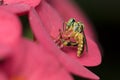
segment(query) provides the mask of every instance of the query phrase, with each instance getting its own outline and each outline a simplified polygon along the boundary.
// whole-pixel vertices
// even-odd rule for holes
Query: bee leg
[[[77,57],[80,57],[81,53],[80,51],[77,51]]]
[[[57,44],[58,44],[62,41],[60,41],[62,38],[62,32],[60,28],[59,30],[59,34],[57,38],[55,38],[57,39],[53,41]]]
[[[79,43],[73,42],[71,40],[70,45],[71,46],[77,46],[78,44]]]
[[[61,44],[62,42],[61,47],[67,46],[69,42],[69,40],[67,40],[61,39]]]
[[[72,44],[74,43],[69,40],[61,39],[61,45],[60,46],[61,48],[65,46],[75,46]]]

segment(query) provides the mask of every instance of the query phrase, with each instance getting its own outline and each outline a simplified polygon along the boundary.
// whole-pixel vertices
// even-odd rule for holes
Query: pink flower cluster
[[[76,75],[80,77],[86,78],[90,80],[99,80],[99,77],[87,69],[86,67],[95,66],[99,65],[101,62],[101,58],[100,51],[96,42],[96,38],[91,26],[92,26],[87,19],[82,11],[78,11],[78,10],[75,5],[71,4],[69,0],[0,0],[0,26],[1,24],[0,31],[0,80],[73,80],[72,74]],[[59,33],[59,29],[63,27],[63,22],[68,20],[70,18],[75,18],[75,19],[83,22],[85,26],[85,32],[87,40],[88,46],[88,53],[84,52],[84,53],[79,59],[76,55],[76,50],[73,50],[68,48],[64,50],[64,51],[58,48],[54,42],[51,37],[56,37]],[[18,17],[27,14],[29,19],[30,27],[32,31],[37,42],[36,41],[32,41],[22,36],[22,26],[20,21]]]

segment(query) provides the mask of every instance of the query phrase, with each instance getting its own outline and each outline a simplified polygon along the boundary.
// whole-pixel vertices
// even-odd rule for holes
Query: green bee
[[[63,26],[63,30],[60,29],[59,32],[60,32],[58,40],[56,40],[56,44],[62,48],[62,47],[67,46],[77,46],[77,56],[80,57],[84,50],[85,44],[86,46],[86,51],[88,51],[86,38],[84,32],[84,25],[80,22],[76,22],[75,19],[72,18],[67,21],[69,22],[65,22],[66,26]]]

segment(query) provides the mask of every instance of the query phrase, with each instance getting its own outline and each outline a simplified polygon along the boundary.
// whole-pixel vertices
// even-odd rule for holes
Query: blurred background
[[[103,49],[103,55],[102,53],[103,57],[102,64],[96,67],[93,67],[89,69],[92,71],[99,76],[100,76],[101,80],[120,80],[120,55],[119,57],[120,53],[120,41],[119,36],[120,38],[119,34],[120,30],[119,26],[120,28],[120,0],[75,0],[75,1],[79,6],[86,14],[90,20],[93,24],[98,36],[98,39]]]

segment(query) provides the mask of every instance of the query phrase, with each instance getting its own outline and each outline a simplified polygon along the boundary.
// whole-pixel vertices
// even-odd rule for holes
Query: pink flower
[[[20,15],[27,14],[30,12],[29,17],[30,22],[33,32],[38,42],[39,40],[39,46],[43,45],[45,48],[47,50],[51,52],[49,54],[54,56],[58,58],[58,59],[61,63],[68,71],[80,76],[83,77],[91,79],[98,79],[98,77],[84,67],[82,66],[95,66],[100,64],[101,62],[101,57],[99,49],[96,43],[96,38],[94,32],[93,34],[93,29],[91,29],[91,25],[82,12],[77,11],[77,9],[72,5],[67,2],[69,0],[41,0],[37,0],[33,1],[29,0],[30,1],[20,0],[17,1],[13,0],[6,0],[3,5],[0,6],[0,8],[7,10]],[[57,47],[53,41],[50,36],[54,37],[55,38],[59,33],[58,29],[62,28],[63,24],[63,22],[68,20],[70,18],[74,18],[78,21],[82,21],[85,25],[85,33],[87,38],[88,48],[88,53],[84,52],[83,54],[85,54],[79,58],[77,57],[76,56],[76,50],[71,50],[68,48],[67,48],[63,51],[57,48]],[[31,9],[31,7],[33,7],[36,9]],[[86,73],[86,74],[83,73],[87,72]],[[8,5],[5,5],[6,4]]]
[[[36,11],[35,9],[31,9],[29,16],[29,18],[32,30],[33,30],[33,32],[38,40],[39,40],[40,43],[39,44],[44,46],[47,51],[48,49],[50,53],[49,54],[56,56],[56,58],[60,59],[59,60],[64,66],[68,71],[81,77],[89,78],[90,79],[94,79],[98,80],[99,78],[95,75],[80,64],[79,63],[79,62],[71,58],[59,49],[55,44],[48,33],[45,29],[46,28],[42,26],[45,24],[42,24],[42,22],[39,17],[39,16]]]
[[[77,13],[76,10],[72,7],[73,6],[69,4],[65,1],[67,0],[58,1],[60,0],[50,0],[49,3],[45,1],[42,1],[40,5],[39,6],[38,5],[36,9],[40,17],[40,18],[44,25],[46,29],[50,35],[51,36],[55,38],[59,35],[59,29],[61,29],[63,25],[63,22],[72,17],[78,19],[76,20],[80,20],[85,23],[85,30],[88,46],[88,53],[82,53],[85,54],[81,57],[80,58],[76,57],[76,50],[66,49],[67,50],[63,51],[75,59],[79,61],[82,65],[89,66],[95,66],[100,64],[101,62],[101,57],[99,49],[95,41],[94,35],[91,28],[92,28],[90,24],[89,25],[86,19],[82,13],[79,15],[78,11]],[[61,8],[62,10],[60,10]],[[61,11],[63,10],[63,12]],[[55,5],[52,5],[53,4]]]
[[[29,13],[30,17],[31,26],[34,27],[36,26],[36,28],[41,29],[41,32],[39,32],[44,34],[40,34],[41,40],[41,42],[39,46],[36,42],[30,41],[30,40],[23,37],[22,37],[21,33],[22,34],[21,24],[17,16],[14,14],[10,12],[3,9],[0,9],[0,26],[1,24],[0,31],[0,80],[42,80],[73,80],[69,73],[70,72],[80,75],[81,77],[85,77],[91,79],[98,79],[98,77],[88,70],[79,64],[79,66],[77,61],[75,61],[65,54],[58,49],[52,41],[42,25],[42,24],[35,10],[33,9],[31,9],[30,14]],[[43,38],[44,38],[44,36],[46,36],[46,40],[45,42]],[[60,57],[56,55],[60,55],[61,59],[57,59]],[[57,52],[53,50],[54,49],[58,50],[57,51]],[[47,41],[50,41],[47,43],[46,45],[46,41]],[[64,60],[67,63],[63,63]],[[52,46],[54,47],[49,47]],[[54,54],[49,54],[52,53]]]
[[[51,0],[47,2],[44,0],[45,1],[41,1],[40,5],[36,7],[37,13],[38,11],[39,16],[36,17],[40,17],[39,23],[42,22],[42,25],[40,26],[44,26],[47,33],[43,32],[44,30],[37,25],[37,23],[35,24],[35,19],[31,21],[31,25],[35,25],[33,26],[31,27],[36,37],[36,39],[40,42],[40,46],[41,44],[43,45],[47,48],[53,51],[52,53],[56,53],[55,54],[62,63],[66,66],[69,71],[80,76],[83,75],[79,73],[80,68],[81,69],[81,72],[83,68],[81,68],[80,67],[81,65],[86,66],[96,66],[100,64],[101,62],[101,57],[100,52],[95,39],[93,31],[91,26],[86,19],[82,13],[79,15],[77,14],[79,14],[73,7],[72,9],[72,5],[71,5],[66,2],[62,0],[62,1],[55,0]],[[85,31],[87,39],[88,47],[88,53],[84,52],[83,54],[85,54],[79,58],[76,55],[76,50],[74,50],[67,48],[63,51],[61,52],[53,42],[50,37],[51,36],[55,38],[59,33],[59,29],[61,29],[63,25],[63,22],[69,18],[71,17],[75,18],[74,17],[78,20],[81,19],[85,24],[86,31],[85,29]],[[61,6],[59,5],[62,5],[62,10],[58,10],[61,9]],[[47,34],[45,35],[47,36],[43,36],[43,34]],[[70,7],[65,7],[68,5]],[[69,61],[67,60],[70,58],[71,58]],[[67,65],[65,64],[70,64],[72,65]],[[59,4],[59,3],[63,3],[64,4]],[[75,62],[76,62],[76,64],[72,63]],[[50,34],[49,36],[46,35]],[[71,57],[66,56],[68,55]],[[84,72],[84,71],[82,72],[83,74]],[[73,60],[72,62],[71,59]],[[63,13],[62,11],[63,9]],[[65,14],[64,12],[65,10]],[[64,54],[68,54],[66,55]],[[31,15],[30,16],[31,18]]]

